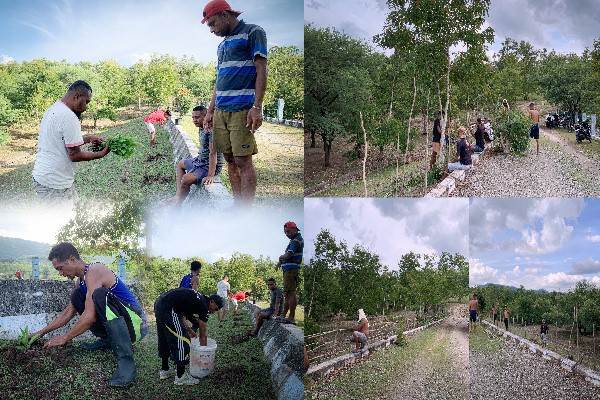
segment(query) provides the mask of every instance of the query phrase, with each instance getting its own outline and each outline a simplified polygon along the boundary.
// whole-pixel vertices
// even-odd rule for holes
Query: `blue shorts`
[[[273,314],[275,310],[270,308],[260,309],[261,312],[266,314],[266,318],[270,318]]]
[[[537,140],[538,138],[539,140],[539,125],[537,124],[535,124],[531,126],[530,131],[530,137]]]
[[[470,310],[470,321],[475,322],[477,321],[477,311],[475,310]]]
[[[187,173],[193,174],[196,178],[195,184],[202,184],[202,179],[208,175],[209,165],[207,164],[202,164],[199,166],[193,165],[196,158],[184,159],[184,166]],[[221,169],[217,167],[215,172],[215,176],[220,173]]]

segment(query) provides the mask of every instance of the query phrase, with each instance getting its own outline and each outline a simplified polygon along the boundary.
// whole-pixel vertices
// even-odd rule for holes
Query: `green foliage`
[[[294,46],[287,47],[273,46],[269,50],[267,90],[265,96],[265,112],[274,117],[277,110],[277,101],[280,97],[285,100],[284,113],[284,118],[289,119],[303,118],[304,110],[304,57],[301,51]]]
[[[136,144],[134,139],[129,135],[118,133],[113,135],[108,138],[108,144],[110,148],[110,151],[117,155],[125,158],[129,158],[133,154]]]
[[[315,255],[303,269],[305,285],[305,307],[308,321],[311,317],[316,323],[332,313],[342,312],[348,315],[354,315],[357,309],[363,308],[368,315],[372,315],[401,310],[405,307],[423,310],[431,309],[446,302],[448,298],[463,295],[468,289],[468,263],[463,255],[443,253],[439,256],[410,253],[402,255],[397,271],[390,271],[387,266],[382,265],[378,255],[359,245],[350,250],[343,241],[337,242],[328,230],[322,230],[315,239]]]
[[[524,154],[527,150],[529,142],[529,129],[532,123],[528,116],[523,112],[519,110],[511,109],[508,113],[502,112],[498,115],[496,121],[497,131],[501,133],[503,139],[507,141],[510,146],[511,150],[514,154],[520,155]]]
[[[65,225],[59,231],[57,235],[57,241],[64,241],[71,242],[82,253],[92,254],[115,253],[121,251],[130,254],[138,252],[139,242],[143,232],[142,226],[143,220],[143,205],[141,201],[130,199],[124,199],[114,203],[105,202],[79,201],[75,208],[75,216]]]
[[[6,144],[11,138],[10,134],[8,133],[4,127],[0,126],[0,146]]]
[[[17,344],[14,346],[18,349],[23,350],[28,350],[32,345],[39,337],[39,335],[34,335],[33,337],[29,338],[29,333],[28,326],[24,327],[26,328],[21,328],[21,334],[18,338],[17,340]]]
[[[444,173],[444,170],[437,165],[439,164],[434,164],[427,174],[427,181],[428,185],[432,185],[435,184],[440,181]]]

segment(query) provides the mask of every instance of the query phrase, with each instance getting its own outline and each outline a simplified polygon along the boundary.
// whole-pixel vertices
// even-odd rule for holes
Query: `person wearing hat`
[[[299,275],[303,253],[303,239],[295,222],[289,221],[284,224],[284,233],[290,240],[284,254],[280,256],[275,269],[283,268],[283,278],[284,306],[282,316],[275,320],[282,323],[290,323],[295,324],[295,312],[297,304],[297,297],[296,293],[299,282]]]
[[[242,12],[233,10],[225,0],[212,0],[204,8],[202,24],[206,23],[211,33],[224,38],[218,48],[217,76],[213,94],[204,122],[205,130],[213,130],[213,140],[215,151],[223,154],[228,166],[228,173],[234,197],[234,204],[238,206],[251,206],[256,190],[256,173],[251,156],[258,153],[254,132],[262,125],[262,110],[267,81],[267,40],[265,31],[260,26],[245,23],[237,18]]]
[[[543,318],[541,322],[540,333],[540,337],[543,344],[546,345],[547,341],[547,336],[549,329],[548,325],[544,319]]]
[[[201,346],[207,346],[206,324],[210,313],[218,311],[223,305],[221,297],[215,294],[208,296],[203,295],[191,289],[183,288],[176,288],[163,294],[155,301],[154,306],[157,327],[158,345],[158,351],[162,364],[159,376],[161,380],[173,377],[176,385],[196,385],[200,381],[185,372],[185,367],[190,361],[190,337],[196,337],[195,333],[190,330],[184,323],[183,319],[198,321],[199,329],[199,342]],[[169,358],[175,362],[177,369],[169,369]]]
[[[353,332],[353,334],[349,341],[356,343],[356,349],[352,350],[353,353],[358,353],[362,351],[365,347],[369,337],[369,324],[363,309],[358,309],[358,315],[357,326],[349,328],[347,329]]]
[[[463,125],[458,128],[458,133],[459,141],[457,144],[457,150],[455,158],[449,163],[447,169],[446,173],[449,173],[455,170],[466,170],[470,168],[472,163],[471,159],[471,155],[470,146],[466,139],[466,129]]]

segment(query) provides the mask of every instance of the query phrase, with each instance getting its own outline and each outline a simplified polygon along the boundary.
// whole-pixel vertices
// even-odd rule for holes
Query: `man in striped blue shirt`
[[[267,80],[267,41],[265,31],[260,27],[237,19],[241,11],[234,11],[225,0],[212,0],[204,8],[202,24],[206,23],[210,29],[211,33],[224,38],[218,48],[217,78],[212,98],[204,121],[205,129],[213,131],[213,143],[216,152],[223,153],[228,165],[228,173],[234,197],[234,203],[239,206],[251,206],[256,190],[256,173],[251,156],[258,153],[254,132],[262,125],[262,108]]]
[[[284,224],[284,233],[290,240],[288,245],[284,254],[279,257],[279,261],[275,268],[277,270],[281,267],[283,271],[283,279],[284,305],[282,317],[276,319],[278,322],[295,324],[295,312],[297,304],[297,297],[296,292],[298,288],[300,278],[299,274],[303,255],[303,239],[295,222],[289,221]],[[285,317],[289,310],[288,318]]]

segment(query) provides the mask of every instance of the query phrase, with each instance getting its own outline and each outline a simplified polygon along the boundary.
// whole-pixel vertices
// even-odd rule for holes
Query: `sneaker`
[[[194,385],[199,384],[200,380],[193,377],[187,372],[185,372],[180,378],[176,376],[174,381],[175,385]]]
[[[159,377],[161,380],[170,378],[171,377],[176,376],[176,369],[169,369],[168,371],[162,370],[159,371]]]

